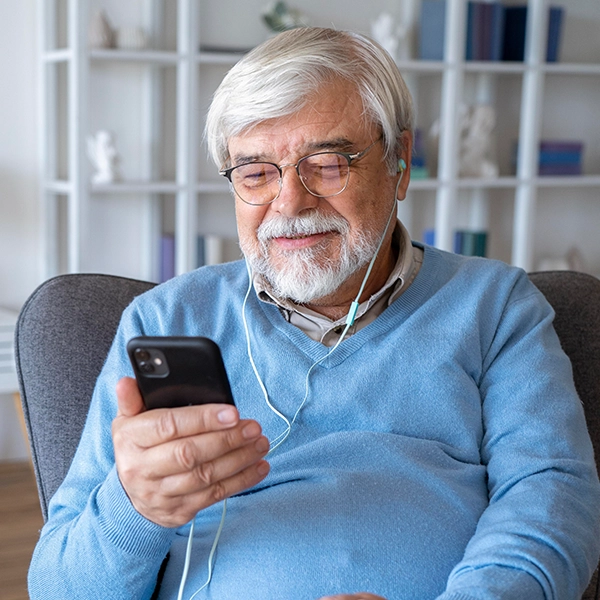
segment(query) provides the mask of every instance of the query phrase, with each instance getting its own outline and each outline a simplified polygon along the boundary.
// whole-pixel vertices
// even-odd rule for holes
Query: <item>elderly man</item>
[[[231,182],[244,261],[202,269],[171,280],[135,300],[126,311],[94,394],[87,423],[71,470],[50,505],[49,516],[31,565],[31,598],[186,598],[315,600],[325,598],[364,600],[575,599],[583,592],[599,557],[600,492],[591,445],[567,360],[552,329],[553,312],[523,272],[496,261],[460,257],[412,242],[396,215],[396,201],[404,199],[408,185],[413,120],[410,96],[392,59],[368,39],[351,33],[309,28],[283,33],[254,50],[231,70],[216,93],[207,121],[207,143],[222,172]],[[129,339],[139,335],[205,335],[220,344],[237,406],[209,405],[145,411],[124,350]]]

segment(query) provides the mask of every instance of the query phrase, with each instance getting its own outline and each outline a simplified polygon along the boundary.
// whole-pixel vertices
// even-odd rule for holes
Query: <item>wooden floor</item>
[[[26,580],[29,562],[43,522],[40,509],[35,481],[31,465],[27,462],[12,463],[0,462],[0,599],[5,600],[25,600],[29,598],[27,591]]]

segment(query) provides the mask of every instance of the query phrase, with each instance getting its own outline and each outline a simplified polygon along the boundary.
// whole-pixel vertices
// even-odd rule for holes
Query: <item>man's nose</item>
[[[319,198],[310,193],[304,186],[296,169],[292,163],[287,165],[281,165],[282,173],[281,191],[279,195],[272,204],[272,208],[279,213],[285,216],[291,217],[296,216],[305,210],[315,208],[319,202]]]

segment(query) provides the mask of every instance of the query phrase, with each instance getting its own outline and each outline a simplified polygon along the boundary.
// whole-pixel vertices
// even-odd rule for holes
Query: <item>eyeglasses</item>
[[[363,151],[356,153],[332,152],[328,151],[311,154],[302,158],[295,164],[278,165],[270,162],[250,162],[238,165],[219,171],[220,174],[228,178],[236,194],[245,202],[252,205],[264,205],[269,204],[276,200],[281,193],[283,181],[283,169],[287,167],[294,167],[300,180],[307,191],[317,197],[329,197],[338,195],[344,191],[348,184],[351,164],[363,158],[382,138],[380,137]]]

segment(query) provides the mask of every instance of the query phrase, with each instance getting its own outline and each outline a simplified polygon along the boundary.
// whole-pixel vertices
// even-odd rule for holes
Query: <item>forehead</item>
[[[228,140],[229,154],[234,163],[244,159],[260,159],[283,160],[325,148],[334,148],[351,151],[372,137],[375,127],[367,117],[363,107],[363,103],[356,85],[343,80],[336,80],[322,86],[315,92],[308,96],[303,108],[291,115],[262,121]]]

